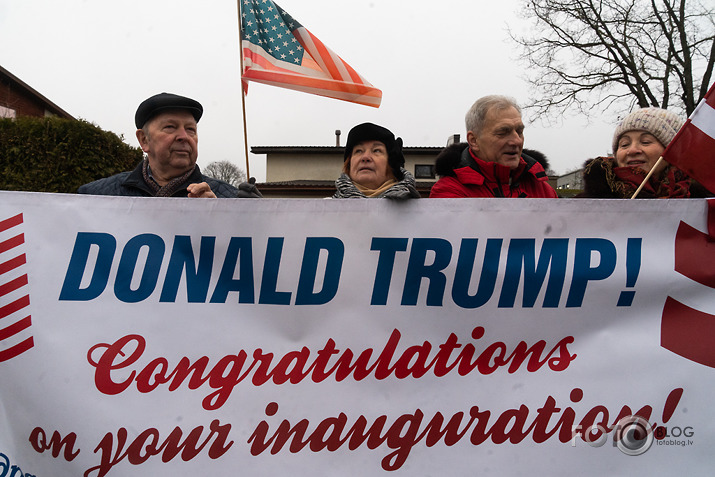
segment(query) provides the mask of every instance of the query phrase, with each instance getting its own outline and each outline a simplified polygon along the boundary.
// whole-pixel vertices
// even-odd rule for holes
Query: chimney
[[[456,144],[460,142],[460,134],[454,134],[448,137],[447,146],[449,146],[453,144]]]
[[[339,130],[335,130],[336,142],[336,147],[340,147],[340,140],[341,130],[337,129]]]

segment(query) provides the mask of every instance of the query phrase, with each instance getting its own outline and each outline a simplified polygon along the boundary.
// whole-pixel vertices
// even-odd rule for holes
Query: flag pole
[[[242,32],[241,27],[242,23],[241,0],[237,0],[238,21],[239,39],[240,74],[240,86],[242,105],[243,131],[244,135],[244,145],[247,181],[251,182],[249,162],[249,152],[247,136],[247,117],[246,110],[245,93],[243,79],[244,64],[243,59]]]
[[[660,156],[658,160],[648,173],[645,178],[634,193],[631,199],[635,199],[645,185],[656,170],[664,160],[662,156]]]

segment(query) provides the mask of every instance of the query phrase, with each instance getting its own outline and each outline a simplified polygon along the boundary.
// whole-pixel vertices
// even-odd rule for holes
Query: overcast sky
[[[451,134],[464,134],[464,113],[478,97],[488,94],[507,94],[524,104],[530,95],[516,47],[507,35],[507,26],[518,31],[529,27],[517,14],[521,0],[350,0],[281,0],[278,4],[384,93],[379,109],[269,86],[251,83],[246,101],[249,146],[334,146],[336,129],[342,130],[343,145],[350,127],[368,120],[388,127],[409,146],[443,146]],[[111,2],[100,0],[0,0],[0,65],[77,118],[84,119],[123,136],[130,145],[137,145],[133,117],[139,102],[156,93],[164,91],[190,96],[203,104],[205,112],[199,126],[199,166],[218,160],[230,160],[246,170],[241,107],[239,44],[237,6],[234,0],[126,0]],[[558,125],[527,121],[525,146],[544,151],[557,175],[577,168],[588,158],[607,153],[616,118],[612,114],[587,121],[579,116],[565,116]],[[250,175],[265,181],[265,156],[250,155]]]

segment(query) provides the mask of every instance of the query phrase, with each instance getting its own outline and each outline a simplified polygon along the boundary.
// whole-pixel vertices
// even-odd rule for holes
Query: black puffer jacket
[[[150,197],[154,196],[152,189],[145,183],[142,172],[142,162],[132,171],[124,172],[80,186],[78,190],[78,194],[121,196],[139,196]],[[185,183],[174,193],[171,197],[188,197],[187,185],[194,183],[207,182],[217,198],[234,198],[239,197],[239,190],[226,182],[203,175],[197,165]]]

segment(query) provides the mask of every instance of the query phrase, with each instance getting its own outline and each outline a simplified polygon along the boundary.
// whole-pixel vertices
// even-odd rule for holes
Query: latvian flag
[[[663,158],[699,182],[709,190],[715,193],[715,84],[713,84],[707,93],[663,153]]]

